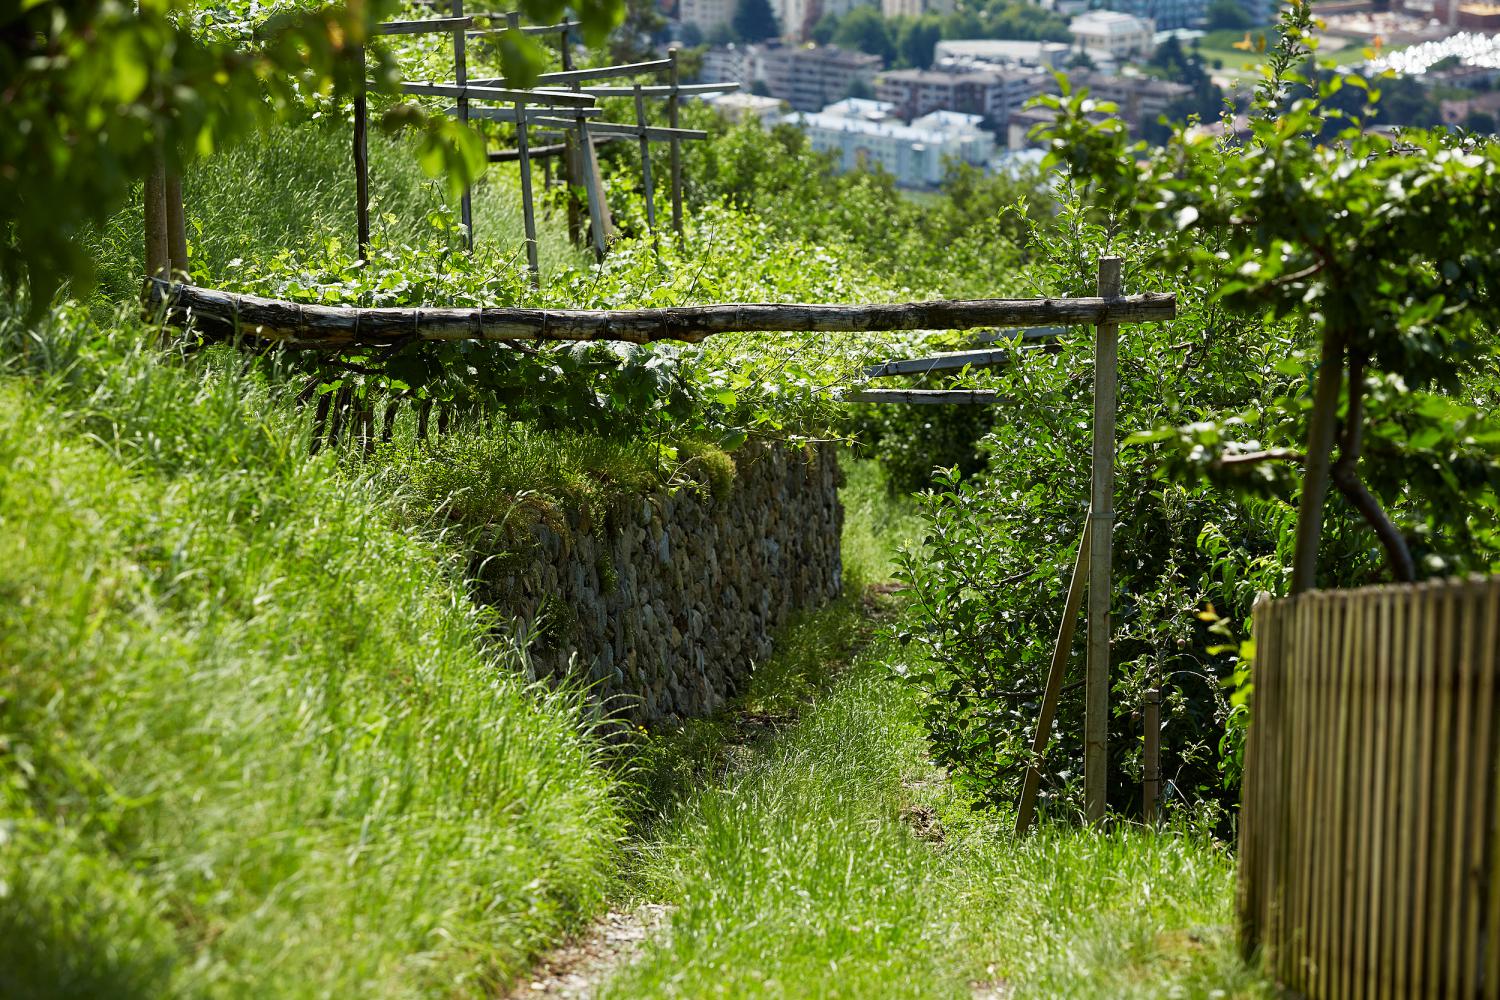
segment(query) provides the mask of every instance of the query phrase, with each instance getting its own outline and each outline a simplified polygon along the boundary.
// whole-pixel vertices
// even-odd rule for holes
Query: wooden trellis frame
[[[683,96],[737,90],[738,84],[681,84],[676,48],[664,59],[581,69],[573,67],[571,37],[579,22],[569,21],[551,25],[521,26],[516,11],[504,15],[505,27],[477,27],[480,21],[494,22],[501,16],[465,15],[462,0],[450,0],[451,16],[381,23],[376,35],[444,33],[452,36],[454,80],[402,83],[402,94],[456,99],[446,112],[466,123],[476,117],[515,124],[516,149],[486,153],[490,162],[518,162],[528,267],[534,284],[540,279],[531,160],[540,156],[563,156],[565,181],[569,190],[569,230],[576,242],[581,226],[575,207],[580,186],[588,204],[593,248],[602,261],[612,229],[597,160],[595,139],[635,138],[640,145],[648,227],[654,240],[657,228],[650,144],[663,141],[669,145],[672,226],[679,235],[683,226],[681,142],[707,138],[707,132],[680,128],[680,104]],[[470,79],[466,41],[506,31],[558,36],[562,70],[540,74],[527,88],[510,87],[504,78]],[[363,89],[354,99],[354,143],[359,253],[364,258],[369,244],[368,103]],[[600,97],[634,97],[634,123],[596,121]],[[596,82],[646,74],[666,74],[666,85],[600,86]],[[472,186],[464,185],[460,208],[468,248],[473,249]],[[646,99],[666,99],[668,126],[650,126],[645,107]],[[531,148],[530,131],[534,126],[562,139],[536,151]],[[497,102],[505,107],[480,107]]]
[[[149,301],[173,322],[192,323],[209,335],[336,353],[352,350],[395,350],[412,341],[617,341],[645,343],[667,340],[695,343],[722,332],[844,332],[1033,327],[1046,324],[1091,325],[1096,329],[1091,498],[1035,730],[1032,761],[1018,806],[1017,829],[1024,831],[1031,822],[1040,778],[1039,760],[1046,747],[1062,688],[1077,615],[1088,587],[1085,793],[1089,819],[1099,821],[1105,812],[1110,671],[1117,336],[1121,323],[1161,322],[1176,318],[1174,294],[1122,295],[1120,257],[1102,257],[1099,263],[1098,296],[1089,298],[944,300],[893,304],[738,304],[631,310],[358,308],[301,304],[180,285],[157,278],[148,280]],[[994,394],[962,390],[867,390],[850,401],[953,403],[993,403]],[[921,370],[952,370],[1009,354],[990,350],[887,363],[869,370],[872,375]],[[1022,340],[1041,341],[1063,331],[1050,329]]]

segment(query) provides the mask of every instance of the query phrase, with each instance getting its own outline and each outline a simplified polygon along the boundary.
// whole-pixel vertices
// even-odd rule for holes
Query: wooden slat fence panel
[[[1412,997],[1500,997],[1500,889],[1490,875],[1500,854],[1500,730],[1492,716],[1500,706],[1500,577],[1306,594],[1281,600],[1260,599],[1255,606],[1256,665],[1252,723],[1246,742],[1237,905],[1241,946],[1286,988],[1316,1000]]]

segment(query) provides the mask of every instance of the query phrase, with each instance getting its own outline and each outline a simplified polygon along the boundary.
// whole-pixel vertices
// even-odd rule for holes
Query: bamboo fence
[[[1500,797],[1497,793],[1496,690],[1500,682],[1500,577],[1305,594],[1256,604],[1254,714],[1246,749],[1240,836],[1239,926],[1242,947],[1285,987],[1312,998],[1500,997],[1500,893],[1490,886],[1500,834]]]

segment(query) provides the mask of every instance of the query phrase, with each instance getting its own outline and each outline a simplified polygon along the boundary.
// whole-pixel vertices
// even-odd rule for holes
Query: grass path
[[[844,499],[851,513],[844,551],[851,566],[852,595],[789,629],[735,712],[716,720],[696,721],[654,744],[641,766],[650,777],[645,808],[656,819],[642,823],[617,904],[625,913],[650,905],[667,919],[643,941],[633,930],[612,948],[608,921],[585,939],[586,962],[570,992],[519,989],[514,996],[637,998],[773,997],[802,998],[1250,997],[1270,994],[1237,958],[1230,929],[1234,862],[1225,846],[1186,825],[1152,834],[1126,827],[1102,832],[1048,825],[1022,841],[1009,836],[1009,816],[974,811],[929,764],[912,700],[884,669],[903,651],[874,636],[879,618],[895,613],[894,600],[867,584],[887,571],[888,541],[911,527],[870,489],[879,482],[869,469],[856,467]]]

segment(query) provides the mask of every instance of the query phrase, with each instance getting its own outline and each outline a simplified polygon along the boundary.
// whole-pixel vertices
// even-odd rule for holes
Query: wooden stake
[[[539,268],[533,196],[531,165],[528,143],[528,134],[524,103],[518,100],[515,105],[517,120],[517,147],[520,172],[523,219],[528,266],[532,287],[539,287]]]
[[[1143,752],[1143,789],[1142,812],[1144,822],[1150,826],[1157,822],[1160,791],[1160,690],[1154,687],[1146,690],[1143,708],[1144,741]]]
[[[169,248],[166,197],[166,173],[163,161],[159,156],[145,179],[143,192],[146,271],[148,277],[169,278],[171,265]]]
[[[365,51],[362,46],[358,53],[358,81],[354,104],[353,155],[355,169],[357,214],[357,238],[358,256],[361,261],[367,261],[370,239],[368,148],[367,134],[368,126],[368,104],[364,81],[366,77]]]
[[[1090,562],[1088,597],[1088,650],[1085,725],[1085,783],[1086,815],[1090,822],[1101,823],[1105,817],[1108,780],[1108,743],[1110,676],[1110,610],[1112,590],[1112,540],[1118,325],[1102,322],[1096,329],[1092,470]],[[1097,287],[1099,297],[1108,299],[1120,296],[1122,258],[1107,256],[1099,259]]]
[[[582,159],[581,148],[582,130],[577,136],[571,131],[565,134],[564,177],[567,193],[568,222],[570,242],[576,246],[583,241],[583,224],[580,208],[580,201],[585,195],[582,186]],[[563,71],[573,70],[570,31],[566,26],[560,32],[560,58]],[[579,85],[574,83],[573,89],[577,90]]]
[[[680,237],[683,227],[681,140],[675,134],[669,141],[671,181],[672,213],[672,226],[675,233]],[[675,129],[679,127],[680,108],[678,48],[674,46],[669,51],[670,66],[669,71],[669,84],[673,92],[667,101],[668,121],[669,127]]]
[[[459,88],[467,87],[466,36],[465,29],[461,26],[452,32],[455,82]],[[466,232],[465,238],[467,247],[472,253],[474,242],[472,207],[472,185],[466,182],[462,191],[460,204],[461,220]],[[457,100],[458,121],[466,126],[469,121],[469,98],[461,94]],[[463,0],[452,0],[452,17],[463,18]]]
[[[635,86],[634,99],[637,125],[640,129],[639,145],[641,154],[647,223],[652,236],[654,251],[659,249],[656,245],[656,222],[654,202],[654,186],[652,176],[649,145],[650,141],[646,132],[648,121],[646,116],[644,100],[639,83]]]
[[[592,237],[597,260],[602,262],[605,256],[608,240],[603,184],[591,135],[587,131],[584,117],[580,115],[576,119],[582,163],[582,168],[588,200]]]
[[[169,265],[173,274],[187,275],[189,270],[185,224],[185,217],[180,174],[174,171],[168,171],[165,177],[165,203]]]
[[[1032,761],[1026,772],[1017,808],[1015,831],[1018,835],[1024,833],[1031,825],[1041,775],[1039,765],[1040,757],[1047,745],[1060,696],[1077,620],[1089,571],[1091,521],[1086,517],[1079,541],[1073,570],[1057,635],[1032,742]]]

